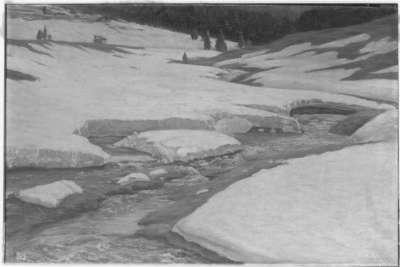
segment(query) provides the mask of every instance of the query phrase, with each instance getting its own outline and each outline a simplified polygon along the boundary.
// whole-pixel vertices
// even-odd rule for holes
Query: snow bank
[[[88,140],[82,137],[73,135],[68,135],[64,136],[59,139],[50,137],[45,133],[40,133],[33,139],[29,132],[19,133],[18,135],[8,136],[7,141],[7,155],[6,162],[7,168],[30,167],[59,168],[77,168],[93,166],[100,166],[104,164],[110,156],[100,148],[88,142]],[[10,142],[10,140],[14,140],[19,135],[20,137],[17,142]]]
[[[161,158],[167,162],[178,161],[189,161],[194,159],[220,155],[234,152],[240,149],[240,142],[232,137],[214,131],[196,130],[162,130],[158,131],[149,131],[130,136],[116,143],[115,146],[120,147],[127,147],[132,148],[149,153],[156,157]]]
[[[248,178],[235,183],[223,191],[214,196],[205,204],[177,223],[173,230],[181,235],[187,240],[212,250],[235,261],[269,263],[377,265],[397,265],[397,156],[395,143],[382,143],[350,147],[337,151],[291,160],[287,164],[259,172]]]
[[[78,193],[82,193],[84,191],[75,182],[66,180],[59,181],[44,185],[36,186],[32,188],[23,190],[18,193],[17,196],[20,200],[30,203],[42,206],[48,208],[56,208],[61,202],[65,198],[70,195]]]
[[[380,114],[360,128],[352,135],[352,138],[358,142],[376,142],[396,140],[397,142],[398,127],[397,129],[398,123],[398,110],[390,110]]]

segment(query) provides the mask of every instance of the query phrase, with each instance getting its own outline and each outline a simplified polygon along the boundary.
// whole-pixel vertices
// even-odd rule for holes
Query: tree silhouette
[[[225,42],[225,38],[222,30],[220,30],[216,41],[216,45],[215,46],[216,50],[223,52],[226,52],[227,50],[227,46]]]

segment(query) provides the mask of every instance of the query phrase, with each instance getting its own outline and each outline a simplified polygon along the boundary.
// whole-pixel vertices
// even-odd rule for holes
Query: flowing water
[[[137,222],[151,212],[161,210],[179,200],[179,194],[172,198],[173,192],[181,192],[189,185],[205,183],[200,180],[181,180],[168,181],[162,188],[154,190],[143,190],[134,194],[126,195],[116,195],[109,197],[103,201],[98,209],[87,212],[74,217],[42,224],[28,230],[20,231],[8,236],[6,242],[6,262],[55,262],[136,263],[203,263],[210,262],[209,258],[201,256],[193,251],[176,247],[161,239],[151,239],[135,236],[135,232],[143,227]],[[299,115],[298,119],[303,123],[305,133],[301,135],[287,135],[256,133],[245,134],[236,136],[243,144],[254,147],[259,146],[269,153],[284,154],[293,150],[313,147],[317,148],[324,144],[340,144],[347,138],[340,136],[328,134],[329,127],[345,117],[340,115],[320,115]],[[84,181],[95,187],[98,182],[121,176],[134,170],[134,167],[121,167],[77,170],[28,170],[12,171],[7,173],[6,193],[8,193],[40,184],[44,184],[61,179]],[[235,164],[234,160],[226,156],[225,165]]]

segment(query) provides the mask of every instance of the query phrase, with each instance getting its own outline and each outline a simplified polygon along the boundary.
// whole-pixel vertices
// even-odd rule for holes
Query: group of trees
[[[46,26],[44,26],[43,30],[39,29],[36,35],[36,39],[39,40],[52,40],[52,38],[51,34],[48,33],[47,30]]]
[[[226,52],[227,50],[227,46],[225,42],[225,38],[222,29],[219,32],[215,45],[215,49],[222,52]],[[211,38],[209,30],[205,30],[204,32],[200,34],[204,45],[204,49],[206,50],[210,50],[212,47]],[[197,40],[199,35],[197,29],[194,29],[191,34],[191,36],[193,40]]]
[[[397,5],[384,5],[371,7],[367,5],[361,6],[312,6],[299,16],[279,16],[274,14],[274,10],[266,5],[252,8],[242,5],[210,5],[204,4],[180,5],[122,4],[94,4],[89,5],[66,5],[67,8],[86,13],[101,14],[109,19],[121,19],[154,26],[167,28],[175,31],[186,32],[196,39],[202,35],[206,48],[207,38],[212,36],[222,39],[222,37],[238,42],[239,46],[244,47],[247,41],[256,44],[266,43],[279,38],[286,34],[295,32],[345,26],[365,22],[392,13],[397,13]]]
[[[395,8],[385,7],[380,7],[360,8],[356,7],[348,8],[334,8],[324,7],[326,8],[313,9],[303,12],[299,18],[296,22],[296,29],[299,31],[318,30],[335,27],[340,27],[362,23],[368,21],[387,15],[397,12]]]

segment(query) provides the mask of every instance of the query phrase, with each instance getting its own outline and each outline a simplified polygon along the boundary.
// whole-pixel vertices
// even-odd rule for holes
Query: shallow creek
[[[314,114],[310,115],[296,115],[303,126],[304,133],[300,135],[271,133],[264,133],[261,129],[245,134],[235,135],[250,152],[259,149],[261,153],[255,154],[249,152],[200,161],[190,164],[211,180],[193,179],[175,179],[167,182],[160,188],[152,190],[143,190],[132,194],[114,195],[107,198],[96,209],[52,222],[43,223],[28,229],[21,229],[6,236],[6,262],[45,262],[148,263],[191,263],[228,262],[223,259],[216,259],[206,251],[193,250],[188,246],[178,246],[162,238],[149,238],[144,235],[136,235],[137,231],[146,227],[139,222],[147,217],[147,225],[151,222],[155,225],[165,225],[163,211],[169,208],[179,202],[195,208],[214,194],[238,180],[243,178],[239,172],[245,172],[246,166],[253,168],[250,174],[262,168],[270,168],[277,165],[266,163],[337,149],[350,144],[347,137],[328,133],[330,127],[345,117],[341,115]],[[98,168],[75,170],[70,169],[58,170],[33,169],[11,171],[7,172],[6,194],[37,185],[64,179],[79,182],[95,188],[108,180],[122,176],[137,169],[133,164]],[[178,204],[177,212],[168,214],[169,224],[190,213],[190,209],[180,212]],[[112,141],[104,139],[96,142],[104,146]],[[198,202],[190,200],[198,195],[205,195]],[[117,154],[129,155],[129,151],[113,151]],[[23,214],[12,214],[20,217],[21,222],[26,219]],[[12,211],[12,203],[6,202],[6,208]],[[232,180],[226,174],[229,170],[232,174]],[[135,155],[144,156],[135,152],[130,152]],[[6,227],[10,227],[10,222],[6,222]],[[11,223],[19,223],[18,219]]]

